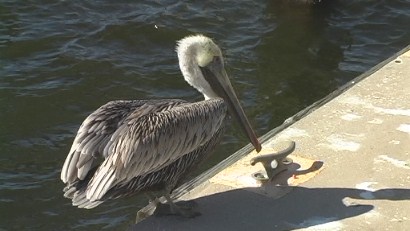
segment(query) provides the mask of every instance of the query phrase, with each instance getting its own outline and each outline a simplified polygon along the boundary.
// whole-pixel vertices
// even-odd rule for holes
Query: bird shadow
[[[191,219],[174,216],[150,217],[140,223],[131,226],[128,230],[192,230],[196,231],[207,230],[257,230],[288,230],[311,227],[317,225],[327,224],[370,212],[377,206],[376,200],[387,200],[391,201],[410,200],[410,189],[392,188],[387,188],[374,191],[352,188],[321,187],[313,188],[286,185],[286,181],[280,180],[282,185],[278,182],[254,188],[249,187],[237,189],[233,189],[223,185],[212,185],[220,192],[194,199],[202,215]],[[295,176],[293,171],[283,173],[286,178]],[[262,190],[278,197],[260,195]],[[313,163],[312,168],[321,167],[321,163]],[[303,170],[298,173],[302,174],[307,170]]]

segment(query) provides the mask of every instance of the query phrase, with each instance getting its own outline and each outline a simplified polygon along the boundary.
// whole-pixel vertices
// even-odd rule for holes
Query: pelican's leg
[[[149,199],[149,203],[154,205],[155,207],[159,204],[161,203],[159,199],[154,195],[150,192],[146,192],[145,194],[148,198]]]
[[[160,200],[155,196],[151,193],[150,192],[146,192],[145,194],[148,198],[149,200],[149,204],[151,204],[156,208],[161,204]],[[140,210],[140,211],[137,212],[136,220],[136,224],[137,223],[143,220],[149,216],[153,214],[153,212]],[[154,212],[155,214],[155,211]]]

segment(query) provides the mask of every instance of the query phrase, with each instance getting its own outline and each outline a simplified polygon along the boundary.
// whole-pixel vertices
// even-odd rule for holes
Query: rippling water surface
[[[176,40],[193,33],[202,33],[212,37],[222,47],[226,61],[226,67],[247,114],[260,136],[279,125],[287,118],[406,46],[410,41],[410,0],[372,1],[328,1],[321,5],[289,5],[279,1],[206,1],[195,3],[187,1],[11,1],[0,1],[0,230],[83,230],[116,229],[123,230],[133,221],[137,210],[144,205],[137,197],[105,203],[95,209],[85,210],[72,207],[69,200],[62,198],[63,185],[59,179],[60,169],[80,124],[89,113],[108,101],[116,99],[161,98],[178,98],[200,100],[201,96],[186,84],[180,74],[174,49]],[[213,158],[202,169],[207,169],[247,143],[245,136],[234,126],[227,133]]]

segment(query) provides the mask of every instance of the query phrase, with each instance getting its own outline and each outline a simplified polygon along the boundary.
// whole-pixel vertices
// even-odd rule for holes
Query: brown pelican
[[[209,155],[211,151],[221,138],[228,112],[238,120],[250,141],[259,153],[261,146],[241,107],[224,68],[224,63],[221,51],[217,45],[209,38],[202,35],[196,35],[187,37],[179,41],[176,49],[178,56],[180,69],[186,81],[204,95],[205,100],[195,103],[175,99],[153,100],[126,100],[112,101],[100,107],[86,118],[79,129],[62,169],[61,179],[66,185],[64,192],[65,197],[72,199],[73,205],[83,208],[92,208],[107,200],[143,192],[153,193],[158,192],[164,195],[171,207],[182,215],[191,216],[183,212],[171,201],[169,194],[183,181],[185,176],[196,166]]]

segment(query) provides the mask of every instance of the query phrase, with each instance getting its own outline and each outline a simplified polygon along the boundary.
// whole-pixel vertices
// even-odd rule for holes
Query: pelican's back
[[[65,190],[65,196],[73,200],[73,205],[86,208],[93,208],[105,200],[134,194],[143,191],[153,191],[166,190],[170,192],[177,186],[190,170],[208,156],[210,152],[220,139],[223,131],[227,108],[222,99],[213,99],[194,103],[189,103],[182,100],[163,100],[113,101],[101,107],[90,115],[83,123],[79,130],[63,168],[61,176],[63,181],[67,183]],[[116,163],[121,160],[121,164]]]

